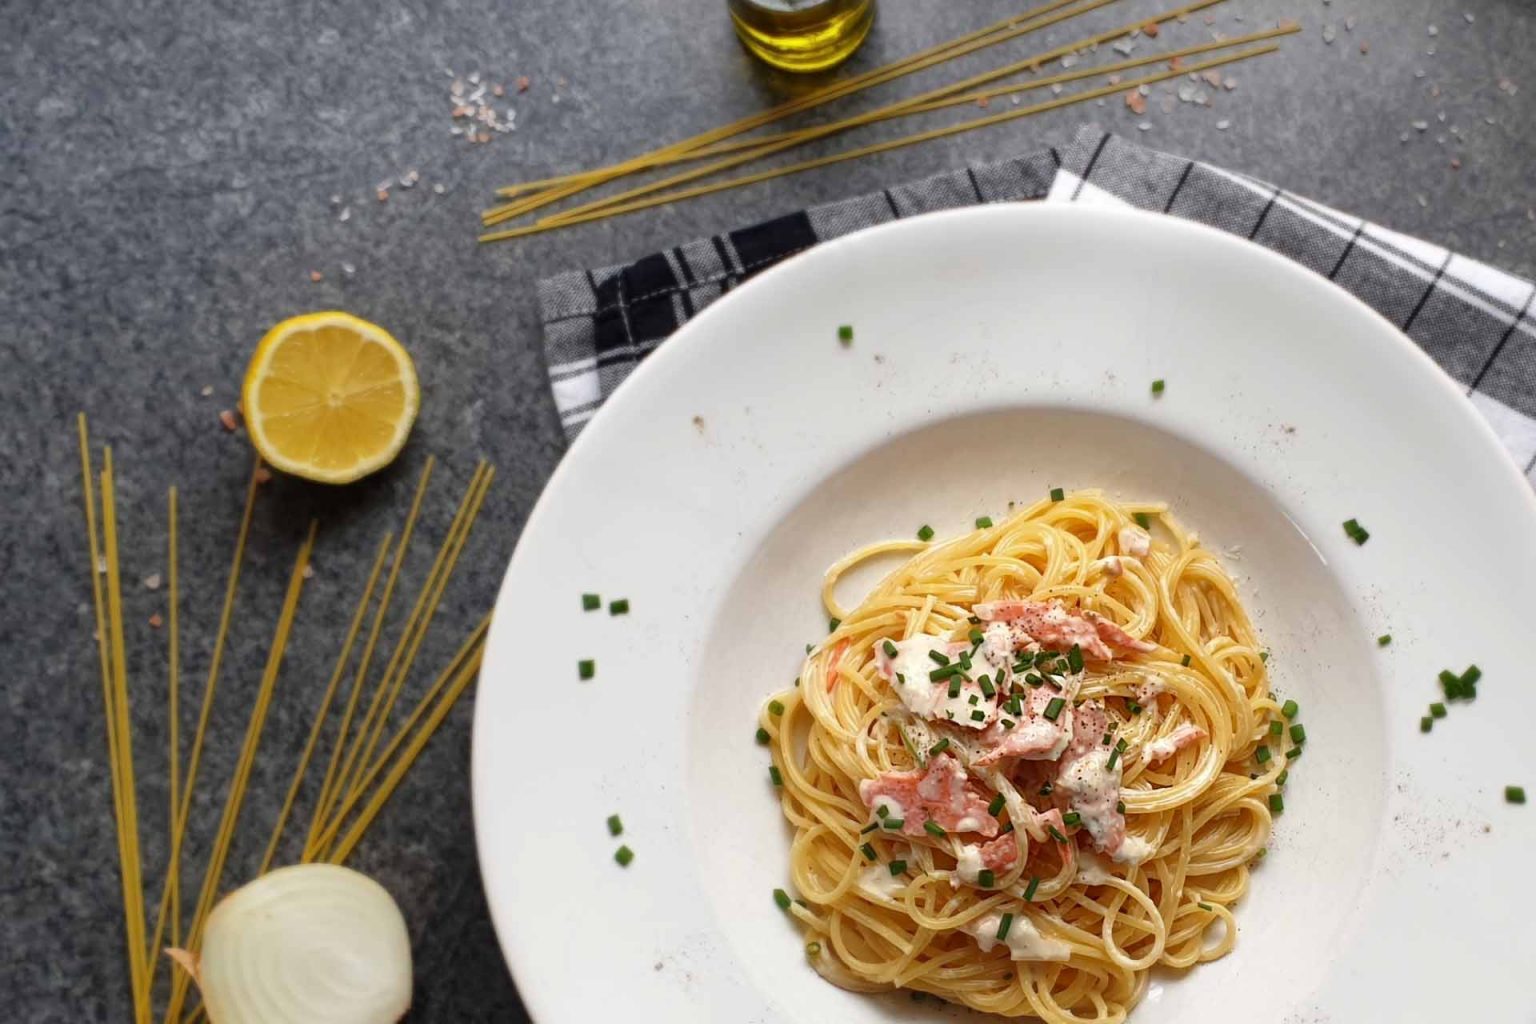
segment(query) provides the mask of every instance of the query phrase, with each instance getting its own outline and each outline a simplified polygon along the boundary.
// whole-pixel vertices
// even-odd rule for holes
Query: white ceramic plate
[[[1535,1020],[1536,808],[1505,804],[1506,783],[1536,788],[1529,619],[1536,608],[1536,503],[1493,436],[1446,377],[1384,320],[1321,278],[1256,246],[1180,220],[1114,211],[1032,205],[969,210],[898,222],[821,246],[761,276],[691,321],[623,386],[570,450],[525,528],[500,596],[476,708],[473,767],[479,855],[493,920],[522,996],[543,1024],[593,1020],[858,1022],[945,1019],[956,1011],[836,990],[806,966],[798,935],[769,896],[786,882],[787,838],[753,733],[759,702],[796,676],[805,645],[826,632],[816,594],[823,568],[853,546],[934,525],[942,537],[1059,485],[1165,501],[1226,559],[1270,648],[1277,689],[1301,702],[1309,737],[1268,857],[1236,912],[1241,934],[1234,954],[1183,976],[1160,974],[1132,1022]],[[1480,698],[1420,735],[1441,667],[1482,666]],[[582,591],[632,600],[628,617],[581,611]],[[636,860],[621,870],[603,821],[617,811]],[[1340,529],[1353,516],[1372,532],[1362,548]],[[580,658],[596,659],[596,679],[577,682]],[[843,323],[857,330],[851,348],[836,340]]]

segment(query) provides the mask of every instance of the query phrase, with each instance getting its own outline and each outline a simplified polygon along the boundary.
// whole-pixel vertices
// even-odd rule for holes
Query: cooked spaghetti
[[[1247,889],[1251,865],[1263,855],[1287,768],[1305,735],[1269,691],[1264,653],[1228,574],[1159,504],[1119,504],[1094,491],[1059,493],[947,543],[887,542],[856,551],[829,569],[822,590],[833,633],[810,653],[795,687],[775,696],[762,711],[784,814],[794,828],[790,876],[800,899],[787,907],[803,928],[810,962],[829,981],[861,992],[903,987],[991,1013],[1056,1022],[1120,1022],[1144,994],[1153,965],[1184,968],[1227,954],[1237,938],[1232,909]],[[915,552],[850,612],[839,608],[834,592],[839,576],[872,557]]]

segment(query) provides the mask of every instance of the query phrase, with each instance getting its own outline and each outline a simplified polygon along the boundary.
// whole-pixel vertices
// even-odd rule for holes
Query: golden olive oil
[[[874,0],[726,0],[737,34],[748,49],[769,64],[789,71],[808,72],[829,68],[841,62],[854,52],[868,33],[874,19]]]

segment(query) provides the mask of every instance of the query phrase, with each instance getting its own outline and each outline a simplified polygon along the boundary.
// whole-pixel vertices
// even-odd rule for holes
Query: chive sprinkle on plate
[[[583,659],[578,662],[578,675],[581,680],[591,680],[595,675],[595,661],[591,659]]]
[[[1506,802],[1512,804],[1523,805],[1526,801],[1526,795],[1523,787],[1514,785],[1505,786],[1504,794]]]
[[[1354,517],[1343,522],[1343,528],[1346,535],[1358,545],[1363,545],[1369,538],[1370,534]]]
[[[851,325],[845,324],[838,327],[837,335],[840,342],[846,346],[852,343],[854,336],[854,331]]]
[[[1165,381],[1162,379],[1157,379],[1152,381],[1151,388],[1151,393],[1156,396],[1162,394],[1165,389]]]
[[[610,614],[614,616],[622,615],[628,613],[630,609],[630,604],[628,598],[614,600],[610,602],[609,607]]]
[[[586,593],[582,595],[582,606],[584,611],[591,611],[599,609],[603,605],[599,594],[592,593]]]
[[[934,529],[925,523],[917,532],[917,536],[919,540],[926,542],[932,539],[934,535]]]

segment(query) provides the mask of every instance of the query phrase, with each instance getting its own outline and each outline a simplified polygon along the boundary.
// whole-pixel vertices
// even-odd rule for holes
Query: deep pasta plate
[[[477,838],[490,910],[521,994],[538,1021],[586,1020],[616,1004],[645,1021],[942,1020],[965,1012],[890,985],[830,985],[815,961],[854,940],[791,881],[792,830],[782,813],[784,751],[753,736],[776,725],[764,702],[805,675],[826,686],[828,657],[858,623],[831,632],[820,593],[824,571],[850,550],[887,539],[910,543],[838,580],[836,605],[851,610],[933,530],[935,547],[1092,489],[1127,514],[1162,507],[1193,539],[1154,528],[1167,557],[1194,543],[1230,576],[1263,654],[1211,667],[1267,686],[1253,724],[1282,738],[1223,741],[1233,787],[1289,773],[1262,856],[1243,857],[1244,886],[1158,892],[1176,932],[1209,911],[1231,952],[1187,969],[1155,965],[1103,1002],[1103,1020],[1208,1021],[1524,1019],[1534,893],[1522,881],[1536,822],[1504,789],[1536,784],[1536,758],[1514,725],[1536,711],[1523,657],[1523,620],[1536,605],[1536,502],[1490,431],[1446,376],[1384,320],[1328,282],[1254,245],[1168,217],[1071,207],[1019,206],[942,213],[849,235],[766,272],[695,318],[637,370],[577,439],[528,522],[500,595],[477,703],[473,765]],[[992,959],[983,1006],[1025,1013],[1044,976],[1090,963],[1048,944],[1023,954],[954,933],[919,954]],[[873,863],[940,900],[965,846],[935,815],[926,834],[881,839]],[[956,928],[1012,912],[1058,945],[1089,941],[1034,915],[1027,852]],[[1124,648],[1131,667],[1181,671],[1177,630],[1137,619],[1112,589],[1099,608],[1155,651]],[[874,621],[858,678],[832,670],[838,686],[868,686],[877,714],[917,714],[881,677],[881,649],[917,629]],[[1158,733],[1129,717],[1130,693],[1088,688],[1139,769]],[[1146,841],[1148,802],[1127,766],[1124,831]],[[1039,565],[972,597],[1028,598]],[[1442,669],[1459,681],[1477,664],[1476,699],[1447,699]],[[1006,694],[974,694],[990,728],[1005,718]],[[914,992],[940,992],[937,973],[895,972]],[[993,835],[1035,812],[998,803]],[[1281,700],[1301,707],[1305,741],[1293,740]],[[876,808],[856,805],[856,785],[843,797],[850,827]],[[1085,1020],[1084,982],[1057,981]],[[970,626],[940,615],[946,639],[962,642]],[[1305,758],[1281,769],[1270,760],[1304,743]],[[1087,825],[1062,839],[1096,853]],[[1038,876],[1062,870],[1048,840]],[[934,760],[983,755],[941,747]]]

